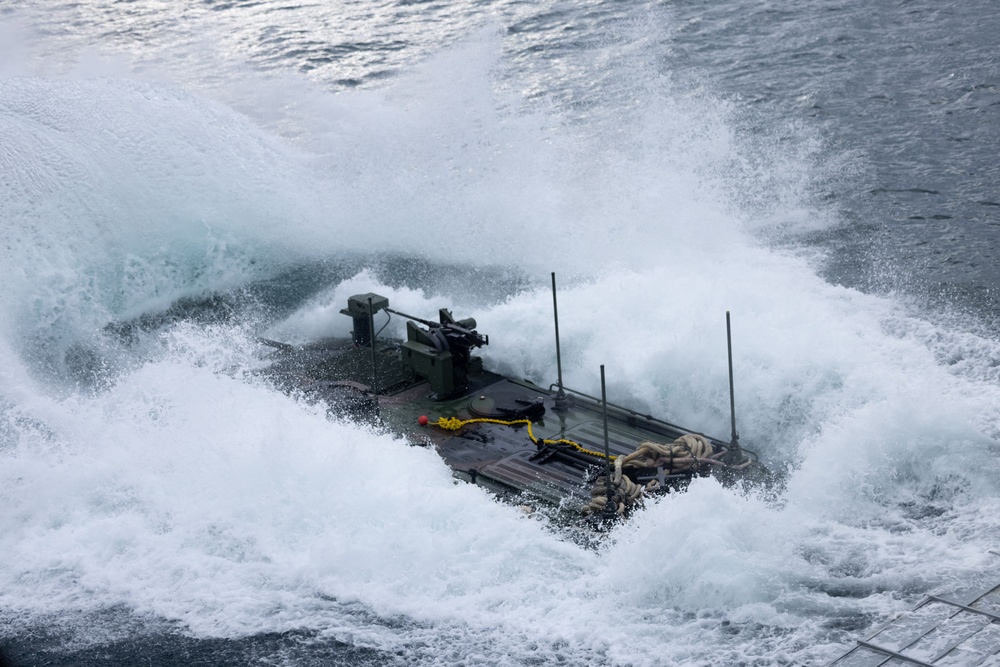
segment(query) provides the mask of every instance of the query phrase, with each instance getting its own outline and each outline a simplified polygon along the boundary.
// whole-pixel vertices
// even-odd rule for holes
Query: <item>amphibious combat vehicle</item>
[[[740,446],[733,416],[732,438],[726,442],[606,401],[603,365],[601,398],[563,387],[558,337],[558,316],[554,274],[553,285],[558,381],[547,389],[526,380],[505,377],[487,369],[474,351],[489,343],[488,336],[477,332],[475,319],[455,319],[450,311],[441,309],[435,322],[393,310],[386,297],[372,293],[352,296],[341,313],[352,320],[352,337],[295,346],[261,339],[272,348],[266,374],[286,390],[300,391],[326,403],[332,412],[377,423],[421,445],[434,446],[456,477],[520,499],[534,499],[599,518],[612,518],[627,513],[647,496],[683,488],[696,476],[716,475],[727,481],[765,473],[753,454]],[[379,339],[381,319],[394,315],[406,319],[406,340]],[[732,410],[732,359],[730,343],[730,390]]]

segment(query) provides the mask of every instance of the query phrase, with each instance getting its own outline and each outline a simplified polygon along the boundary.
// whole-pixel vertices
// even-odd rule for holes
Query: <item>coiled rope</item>
[[[616,459],[610,483],[611,494],[609,498],[606,475],[598,477],[591,490],[591,501],[582,508],[583,513],[603,512],[611,502],[615,514],[622,515],[631,507],[641,501],[642,495],[660,488],[659,480],[653,479],[644,485],[638,485],[622,472],[624,468],[663,468],[666,474],[691,471],[703,464],[710,463],[725,465],[716,458],[725,452],[713,453],[713,447],[704,436],[692,433],[683,435],[670,444],[663,444],[650,441],[641,442],[634,453]]]

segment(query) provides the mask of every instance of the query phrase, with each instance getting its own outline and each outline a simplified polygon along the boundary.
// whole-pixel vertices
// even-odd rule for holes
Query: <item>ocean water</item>
[[[924,0],[805,2],[468,2],[83,2],[0,2],[0,664],[110,665],[815,665],[834,658],[850,641],[926,595],[996,584],[1000,526],[1000,343],[997,335],[1000,115],[1000,20],[986,0],[944,6]],[[742,438],[782,480],[776,489],[742,492],[705,480],[645,507],[595,545],[583,545],[473,486],[456,483],[434,453],[324,413],[259,381],[259,335],[295,342],[347,331],[339,310],[349,294],[375,290],[404,312],[428,313],[446,305],[490,335],[487,365],[546,384],[556,377],[548,275],[559,274],[563,369],[569,386],[593,392],[605,363],[610,397],[718,435],[729,432],[725,310],[733,315],[737,410]]]

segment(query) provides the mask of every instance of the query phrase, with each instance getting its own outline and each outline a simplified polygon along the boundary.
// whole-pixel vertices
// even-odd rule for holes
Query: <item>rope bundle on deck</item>
[[[665,475],[691,471],[701,465],[711,463],[720,464],[716,457],[721,456],[724,452],[713,454],[713,447],[703,435],[686,433],[669,445],[644,440],[633,453],[615,459],[611,475],[611,493],[610,502],[616,505],[615,513],[620,515],[637,502],[645,492],[657,489],[661,485],[655,478],[644,485],[637,484],[624,474],[623,468],[663,468]],[[583,507],[584,513],[603,512],[609,501],[606,475],[598,478],[591,489],[591,502]]]

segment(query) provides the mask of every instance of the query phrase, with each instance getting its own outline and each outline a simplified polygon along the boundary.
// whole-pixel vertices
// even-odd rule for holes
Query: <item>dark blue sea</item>
[[[692,665],[818,665],[926,594],[976,589],[1000,578],[1000,465],[1000,16],[992,0],[598,1],[0,0],[0,664],[7,665]],[[455,480],[434,452],[327,414],[260,379],[261,336],[293,344],[347,332],[346,296],[374,290],[404,312],[429,313],[448,306],[490,335],[486,365],[546,385],[556,379],[549,274],[558,274],[563,370],[567,385],[595,393],[605,364],[610,398],[719,436],[729,433],[725,311],[732,312],[739,432],[780,480],[770,490],[725,488],[708,477],[647,505],[596,543],[570,539],[560,528]]]

